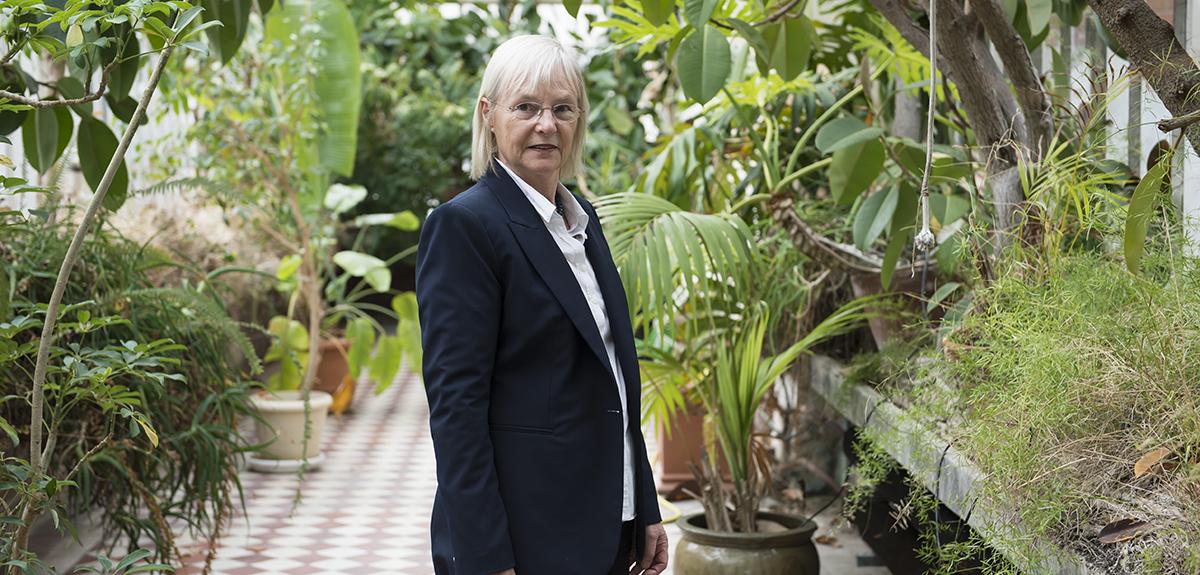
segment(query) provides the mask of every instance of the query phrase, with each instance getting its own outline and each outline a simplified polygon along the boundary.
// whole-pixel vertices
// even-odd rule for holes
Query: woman
[[[580,171],[586,127],[587,98],[577,57],[550,37],[521,35],[498,46],[484,73],[474,116],[471,174],[479,183],[431,212],[424,223],[418,252],[416,285],[424,350],[424,374],[439,483],[431,525],[433,560],[437,574],[594,575],[608,573],[659,575],[667,565],[667,545],[640,425],[640,380],[626,298],[593,207],[559,183]]]

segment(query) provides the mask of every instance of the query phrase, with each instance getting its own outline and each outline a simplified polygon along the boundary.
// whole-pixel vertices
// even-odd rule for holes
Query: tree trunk
[[[1087,0],[1090,6],[1126,53],[1130,62],[1153,89],[1168,110],[1176,117],[1192,116],[1194,120],[1185,123],[1185,134],[1193,149],[1200,153],[1200,134],[1195,123],[1195,115],[1200,109],[1200,69],[1178,41],[1172,26],[1163,20],[1142,0]]]

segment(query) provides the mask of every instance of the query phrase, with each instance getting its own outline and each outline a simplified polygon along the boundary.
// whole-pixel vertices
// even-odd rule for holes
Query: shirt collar
[[[533,206],[544,223],[548,225],[557,214],[555,204],[548,199],[520,177],[497,157],[496,161],[512,178]],[[567,215],[567,220],[570,224],[566,230],[572,235],[581,234],[586,235],[584,231],[589,221],[589,217],[572,193],[571,194],[560,181],[557,188],[557,195],[561,199]]]

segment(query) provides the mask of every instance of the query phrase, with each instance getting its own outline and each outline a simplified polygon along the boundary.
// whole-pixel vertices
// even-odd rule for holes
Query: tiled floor
[[[302,499],[294,504],[298,479],[295,474],[272,475],[249,472],[242,474],[247,503],[246,516],[233,521],[220,545],[212,570],[215,575],[430,575],[428,524],[436,482],[432,445],[428,431],[426,403],[420,381],[411,375],[403,375],[382,396],[374,396],[369,389],[360,389],[352,413],[331,422],[323,442],[326,459],[320,471],[311,472],[303,479]],[[838,533],[834,545],[818,545],[822,558],[822,574],[853,575],[888,575],[883,567],[859,567],[876,563],[867,546],[853,533]],[[203,544],[182,538],[177,542],[181,552],[198,558],[176,572],[180,575],[194,575],[202,571]],[[824,534],[832,514],[828,512],[818,519]],[[678,528],[667,526],[672,545],[679,540]],[[695,505],[681,504],[684,512],[692,512]]]

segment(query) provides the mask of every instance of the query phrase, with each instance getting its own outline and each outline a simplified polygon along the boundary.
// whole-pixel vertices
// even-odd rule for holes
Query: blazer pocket
[[[507,424],[499,424],[493,423],[489,425],[490,430],[495,431],[521,433],[541,435],[553,435],[553,430],[548,428]]]

